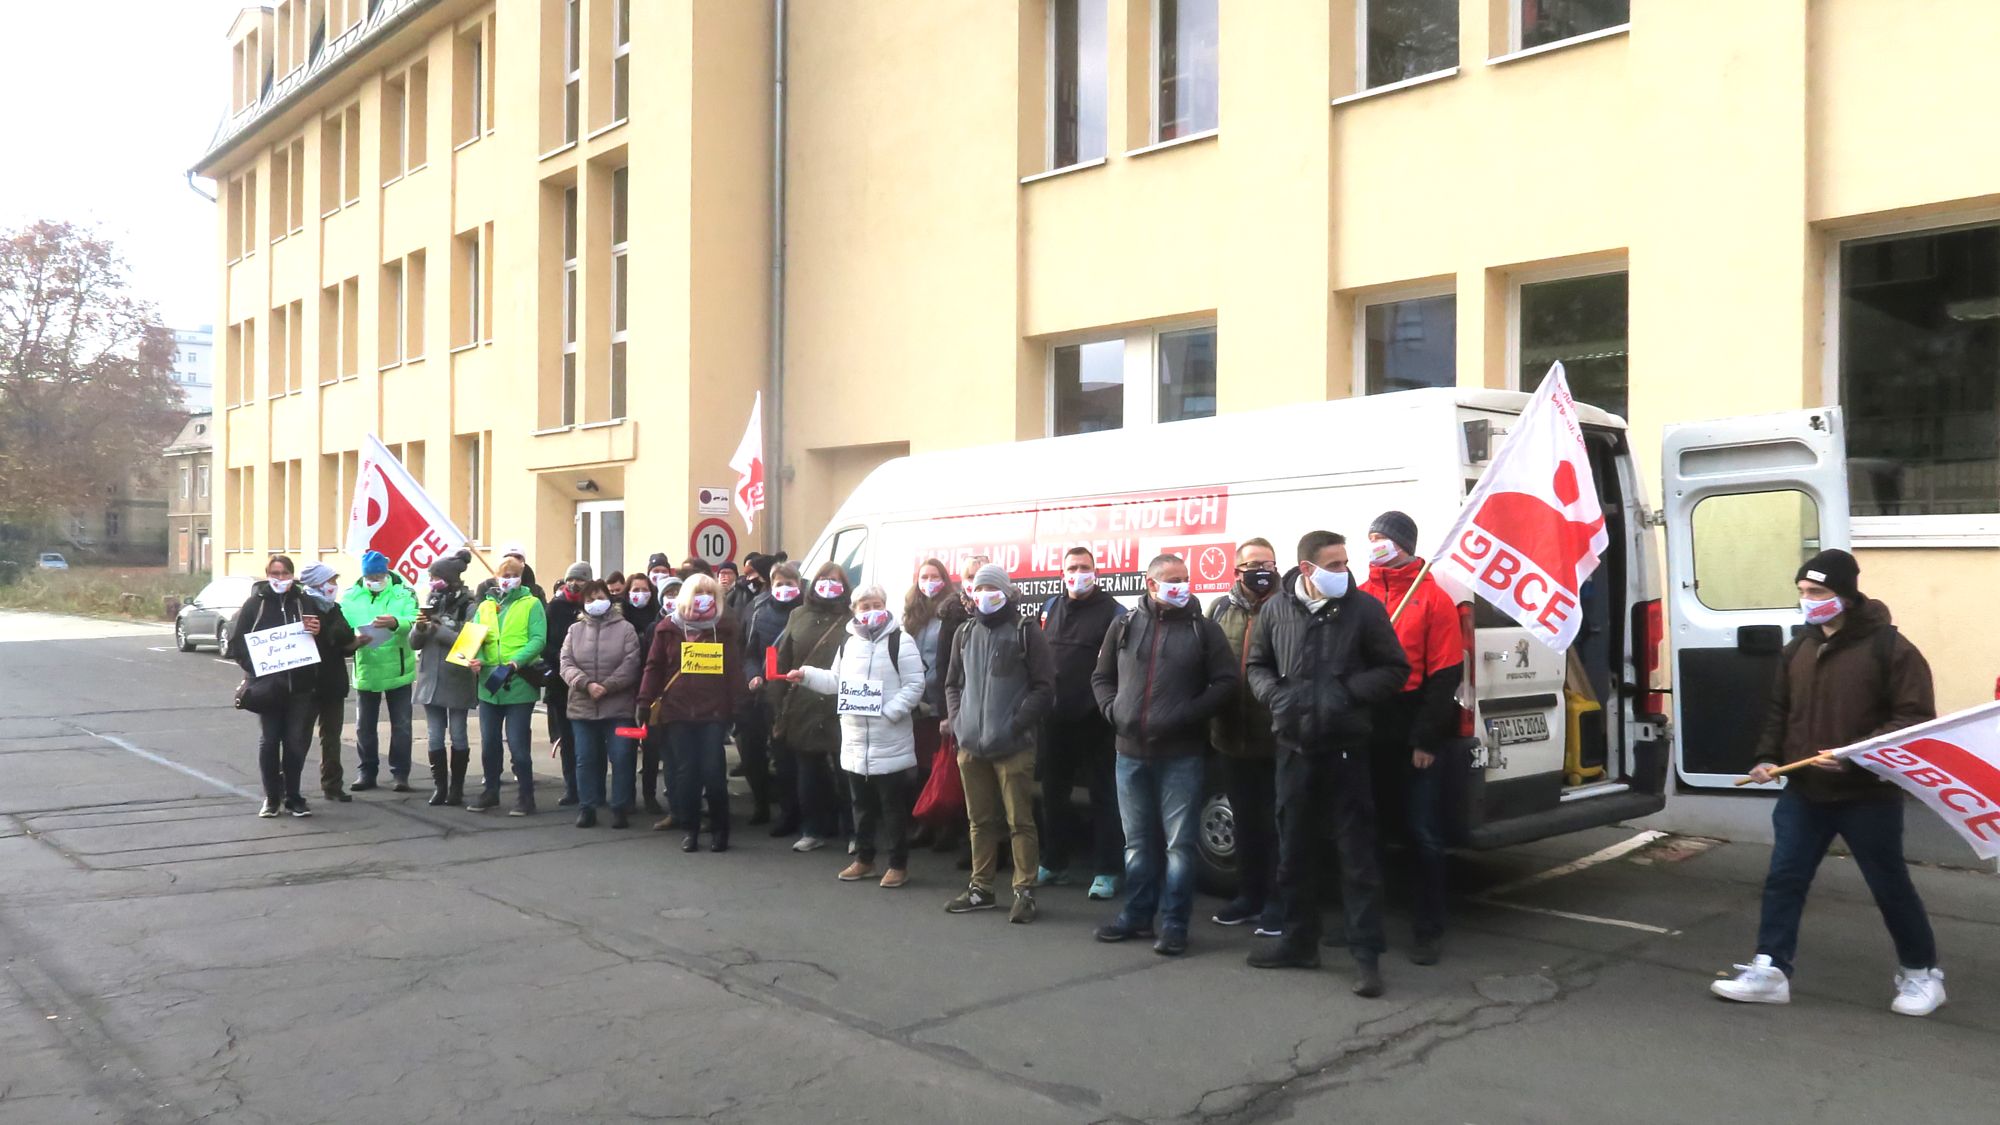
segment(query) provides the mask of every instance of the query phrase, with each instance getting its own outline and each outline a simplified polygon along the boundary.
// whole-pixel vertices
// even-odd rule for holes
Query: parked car
[[[175,620],[175,640],[180,652],[193,652],[198,645],[213,644],[218,652],[226,650],[236,615],[250,595],[255,578],[241,576],[217,577],[206,585],[195,598],[182,607]]]
[[[65,556],[56,552],[43,552],[38,557],[37,568],[46,571],[56,571],[69,569]]]

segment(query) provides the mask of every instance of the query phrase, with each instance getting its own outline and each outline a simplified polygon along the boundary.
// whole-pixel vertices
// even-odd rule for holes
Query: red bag
[[[957,764],[957,743],[951,734],[943,734],[937,753],[933,755],[930,775],[914,807],[913,816],[920,821],[939,826],[965,822],[967,815],[962,779]]]

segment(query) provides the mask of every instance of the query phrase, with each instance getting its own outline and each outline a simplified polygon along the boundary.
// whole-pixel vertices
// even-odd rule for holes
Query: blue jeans
[[[1793,972],[1801,914],[1816,870],[1836,836],[1844,840],[1885,921],[1903,969],[1934,968],[1937,958],[1933,932],[1922,902],[1910,878],[1903,852],[1904,804],[1900,798],[1819,803],[1808,801],[1796,787],[1788,787],[1779,797],[1773,812],[1774,846],[1764,890],[1756,952],[1766,955],[1789,977]]]
[[[490,792],[497,791],[500,785],[503,765],[502,746],[503,725],[507,750],[511,756],[521,802],[533,802],[533,786],[531,736],[534,704],[530,702],[502,705],[482,700],[479,706],[485,788]]]
[[[463,751],[469,748],[467,728],[469,712],[465,709],[426,705],[425,709],[429,749],[432,754],[445,754],[448,749]],[[447,730],[449,734],[449,743],[447,746]]]
[[[615,719],[583,720],[570,719],[570,728],[576,751],[576,765],[580,806],[586,810],[606,806],[605,783],[608,759],[611,775],[610,807],[629,811],[634,799],[635,787],[636,742],[616,734],[620,721]]]
[[[357,717],[356,736],[359,777],[372,781],[379,772],[378,723],[382,702],[387,699],[391,732],[389,756],[390,772],[395,779],[406,779],[411,769],[412,734],[412,686],[406,685],[384,692],[358,691],[357,696]]]
[[[675,814],[678,824],[688,836],[698,836],[701,828],[702,797],[706,794],[711,832],[717,839],[728,840],[730,825],[728,784],[724,740],[727,724],[720,722],[676,722],[669,723],[668,736],[672,754],[680,772],[673,794],[680,806]]]
[[[1162,930],[1187,930],[1198,871],[1196,825],[1205,765],[1200,755],[1144,760],[1120,754],[1116,763],[1117,793],[1125,840],[1125,874],[1127,897],[1121,920],[1132,928],[1149,925],[1158,911]]]

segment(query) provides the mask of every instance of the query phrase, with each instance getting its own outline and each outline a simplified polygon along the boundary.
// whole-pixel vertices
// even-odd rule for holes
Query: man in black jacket
[[[575,623],[581,612],[581,592],[583,585],[594,577],[590,562],[578,561],[570,567],[546,606],[546,637],[542,659],[551,670],[556,667],[569,630]],[[568,688],[559,677],[550,675],[544,697],[548,736],[552,745],[557,747],[565,792],[558,802],[559,806],[575,806],[578,802],[576,763],[570,720],[567,713]]]
[[[1071,846],[1078,829],[1071,794],[1079,780],[1087,786],[1093,828],[1093,878],[1088,897],[1107,900],[1115,896],[1122,866],[1123,833],[1118,810],[1112,729],[1099,711],[1091,682],[1107,630],[1126,612],[1115,598],[1098,586],[1094,554],[1087,546],[1070,548],[1064,559],[1064,592],[1044,605],[1040,622],[1054,656],[1056,673],[1055,698],[1043,747],[1041,786],[1045,825],[1041,838],[1042,860],[1038,881],[1043,887],[1068,882]]]
[[[1231,694],[1239,678],[1225,635],[1193,603],[1187,565],[1178,556],[1160,555],[1148,566],[1147,595],[1138,610],[1116,621],[1107,633],[1092,680],[1097,703],[1116,731],[1116,775],[1120,812],[1125,830],[1126,904],[1118,916],[1095,933],[1099,941],[1115,942],[1152,935],[1156,908],[1160,917],[1155,952],[1170,956],[1185,952],[1198,864],[1196,835],[1208,738],[1208,723]]]
[[[1286,914],[1283,937],[1247,959],[1254,968],[1317,967],[1320,930],[1320,826],[1330,819],[1339,847],[1347,944],[1358,966],[1352,991],[1367,998],[1383,993],[1378,961],[1385,946],[1380,910],[1380,883],[1368,749],[1371,727],[1369,709],[1392,698],[1410,675],[1407,659],[1382,603],[1352,586],[1344,537],[1324,530],[1306,533],[1298,545],[1299,565],[1286,575],[1280,590],[1259,616],[1245,667],[1255,696],[1271,710],[1279,745],[1276,772],[1280,842],[1279,887]]]

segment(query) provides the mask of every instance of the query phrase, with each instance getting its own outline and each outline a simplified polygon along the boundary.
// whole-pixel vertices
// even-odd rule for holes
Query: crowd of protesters
[[[494,810],[511,759],[515,817],[537,812],[532,712],[542,704],[577,827],[625,829],[641,808],[687,852],[730,850],[733,824],[726,747],[732,731],[756,826],[803,854],[846,843],[842,881],[904,887],[914,845],[957,851],[970,879],[944,908],[955,915],[1004,908],[1014,924],[1037,919],[1037,890],[1088,878],[1088,899],[1123,902],[1094,935],[1102,942],[1148,941],[1165,957],[1187,951],[1200,860],[1197,837],[1209,769],[1233,810],[1237,892],[1210,920],[1268,937],[1247,958],[1257,968],[1317,967],[1324,902],[1337,887],[1343,924],[1323,943],[1349,951],[1356,995],[1380,996],[1385,949],[1378,809],[1408,834],[1415,964],[1439,961],[1445,924],[1445,766],[1468,748],[1457,732],[1463,644],[1457,604],[1424,574],[1413,520],[1391,510],[1367,534],[1368,581],[1354,582],[1345,538],[1328,530],[1305,534],[1288,567],[1267,539],[1239,544],[1233,587],[1202,610],[1181,557],[1151,559],[1138,603],[1129,610],[1100,585],[1092,551],[1078,546],[1064,557],[1061,594],[1028,606],[1006,571],[983,556],[921,562],[900,602],[829,561],[807,575],[780,553],[717,566],[653,555],[643,573],[599,575],[577,562],[546,595],[519,545],[505,546],[493,577],[469,591],[467,551],[434,561],[425,590],[412,590],[376,551],[362,556],[360,583],[342,592],[331,568],[274,555],[240,615],[230,654],[250,673],[245,633],[299,621],[318,643],[320,663],[244,681],[262,725],[263,817],[311,815],[299,785],[314,723],[320,728],[322,793],[335,802],[379,785],[379,717],[389,716],[388,788],[410,791],[413,709],[423,707],[434,805]],[[1929,929],[1900,855],[1900,806],[1852,804],[1882,788],[1853,779],[1786,790],[1758,957],[1715,991],[1728,999],[1783,1002],[1805,887],[1834,833],[1848,838],[1906,961],[1897,1011],[1924,1015],[1944,1000]],[[1856,587],[1851,556],[1832,551],[1801,572],[1800,588],[1823,598],[1812,628],[1825,649],[1895,663],[1896,716],[1877,715],[1849,692],[1854,726],[1920,717],[1929,705],[1929,670]],[[1786,653],[1795,688],[1774,705],[1762,758],[1771,763],[1818,751],[1832,731],[1800,732],[1799,693],[1810,697],[1818,644]],[[356,780],[343,790],[340,730],[349,687],[357,693]],[[468,715],[478,710],[482,771],[468,792]],[[476,651],[449,659],[472,624],[482,627]],[[1090,825],[1079,825],[1074,791],[1086,789]],[[1876,674],[1847,654],[1855,684]]]

